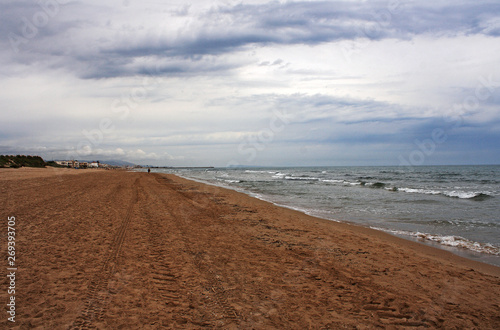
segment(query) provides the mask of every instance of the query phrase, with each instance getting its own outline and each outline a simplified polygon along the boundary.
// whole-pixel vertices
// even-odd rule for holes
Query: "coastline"
[[[463,239],[463,237],[442,235],[435,235],[417,231],[415,232],[386,228],[377,227],[376,225],[363,224],[355,222],[351,220],[336,216],[334,217],[325,216],[310,209],[289,205],[275,201],[270,195],[266,196],[261,193],[256,193],[240,187],[187,176],[176,173],[171,173],[182,178],[203,184],[211,185],[222,188],[231,190],[245,194],[253,198],[269,202],[276,206],[297,211],[310,216],[323,219],[330,221],[343,223],[355,226],[359,226],[383,232],[390,235],[409,241],[440,249],[476,262],[485,263],[493,266],[500,267],[500,256],[482,251],[478,253],[476,244],[480,245],[483,244],[482,250],[487,244],[470,241],[465,240],[468,246],[457,244],[455,240],[451,244],[447,242],[443,243],[442,240],[450,240]]]
[[[356,232],[366,234],[404,246],[406,246],[411,249],[416,249],[430,257],[437,258],[446,261],[453,260],[454,263],[460,264],[467,268],[474,268],[495,276],[500,276],[500,267],[496,265],[465,257],[459,253],[455,253],[456,249],[443,247],[436,243],[428,242],[409,238],[405,236],[393,234],[383,230],[360,225],[353,222],[339,220],[335,220],[318,217],[299,208],[279,204],[259,196],[255,196],[248,192],[234,188],[215,184],[208,182],[174,174],[160,174],[163,175],[172,175],[187,181],[198,183],[198,184],[211,186],[232,192],[235,192],[256,200],[271,204],[273,206],[285,210],[296,212],[301,216],[311,217],[310,221],[326,221],[326,223],[333,223],[341,227],[343,226]]]
[[[15,178],[6,171],[0,172],[2,217],[15,216],[18,222],[19,265],[17,327],[75,327],[89,325],[106,328],[111,326],[192,328],[209,327],[242,328],[397,327],[494,328],[500,326],[500,268],[461,257],[446,251],[364,227],[317,218],[255,198],[233,190],[205,184],[171,175],[120,171],[79,171],[80,175],[69,175],[45,169],[43,175],[23,174]],[[5,300],[6,290],[2,290],[1,299]],[[6,233],[6,224],[2,223],[2,232]],[[8,322],[5,317],[0,323],[5,326]],[[3,243],[2,254],[7,254]]]

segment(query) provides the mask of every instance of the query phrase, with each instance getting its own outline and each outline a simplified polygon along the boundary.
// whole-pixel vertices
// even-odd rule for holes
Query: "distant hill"
[[[44,167],[48,165],[40,156],[35,156],[15,155],[17,156],[11,155],[0,155],[0,167],[8,168],[31,167]]]

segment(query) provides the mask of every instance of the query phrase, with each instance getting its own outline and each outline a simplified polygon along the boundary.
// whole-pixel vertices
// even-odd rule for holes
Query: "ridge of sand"
[[[16,285],[16,328],[84,329],[89,328],[221,328],[236,329],[377,328],[444,328],[495,329],[500,327],[500,268],[468,260],[437,249],[368,229],[319,219],[232,191],[183,179],[176,176],[118,171],[80,171],[78,175],[21,175],[8,179],[12,172],[0,171],[2,218],[16,216],[18,275]],[[6,255],[6,221],[1,222],[1,254]],[[3,277],[0,300],[7,300],[7,278]],[[10,326],[5,312],[0,322],[1,327]]]

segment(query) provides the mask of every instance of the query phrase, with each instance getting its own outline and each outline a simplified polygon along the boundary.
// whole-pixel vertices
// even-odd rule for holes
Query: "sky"
[[[157,0],[77,1],[66,0],[14,1],[0,0],[0,154],[21,154],[40,155],[46,160],[100,160],[119,159],[138,164],[164,166],[229,166],[234,165],[305,166],[384,165],[408,166],[451,164],[500,164],[500,4],[499,0],[469,1],[458,0],[316,1],[161,1]]]

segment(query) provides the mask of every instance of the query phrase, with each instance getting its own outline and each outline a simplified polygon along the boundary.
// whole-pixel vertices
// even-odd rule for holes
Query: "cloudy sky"
[[[500,164],[500,4],[499,0],[341,1],[164,1],[156,0],[78,1],[64,0],[16,1],[0,0],[0,154],[37,154],[48,160],[69,158],[92,160],[119,159],[141,164],[180,166],[273,165],[410,165],[433,164]]]

